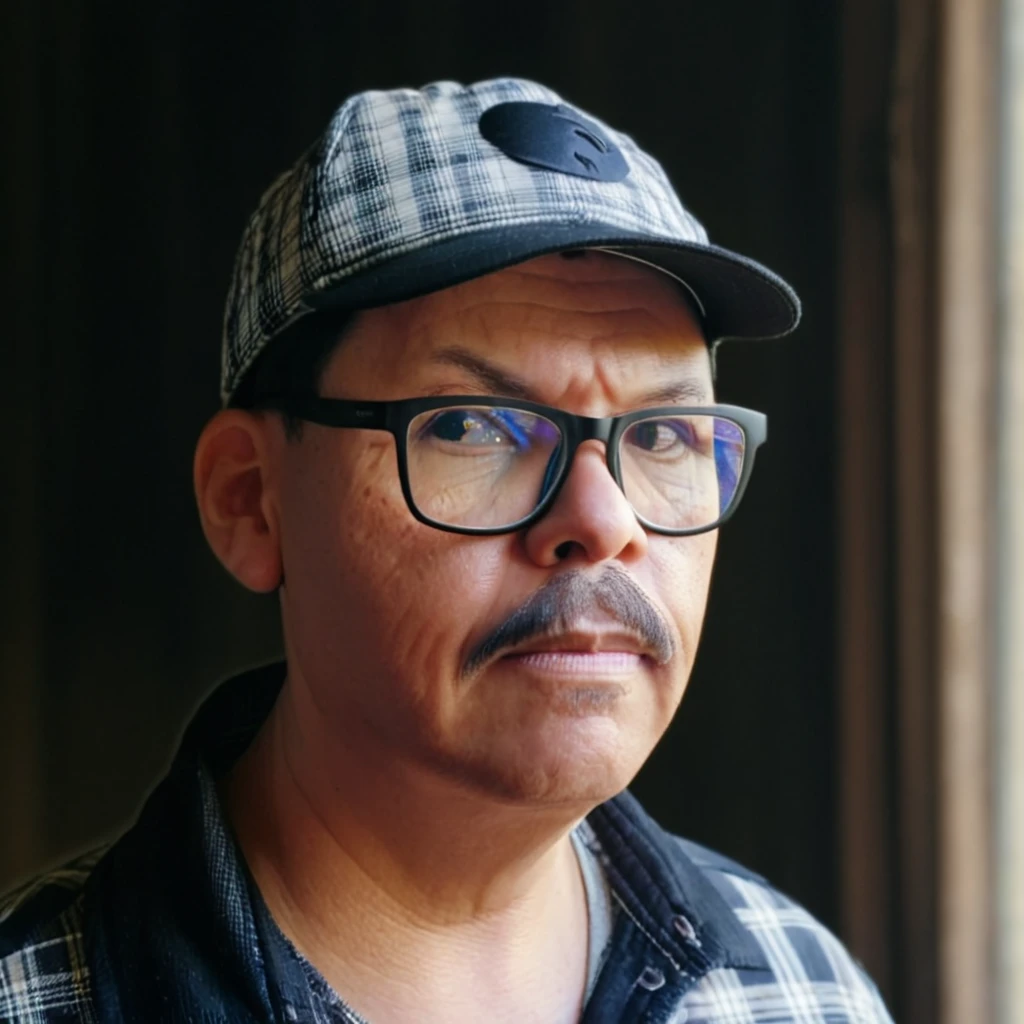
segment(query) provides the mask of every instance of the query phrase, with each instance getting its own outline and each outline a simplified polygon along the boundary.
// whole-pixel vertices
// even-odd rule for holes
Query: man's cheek
[[[407,545],[397,536],[385,565],[378,561],[373,571],[374,639],[383,646],[387,660],[399,674],[415,664],[425,685],[440,685],[443,680],[454,683],[472,639],[494,616],[496,607],[504,614],[507,567],[506,543],[495,538],[476,540],[420,527],[429,532]]]
[[[692,545],[674,551],[674,557],[659,559],[656,583],[656,591],[677,631],[681,645],[676,657],[681,663],[681,667],[687,674],[692,666],[703,623],[714,556],[714,545]],[[701,538],[683,538],[691,541]]]

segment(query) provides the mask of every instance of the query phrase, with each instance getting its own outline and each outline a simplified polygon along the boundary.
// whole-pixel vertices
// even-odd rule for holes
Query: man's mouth
[[[667,666],[677,648],[668,623],[637,583],[625,571],[608,569],[595,578],[579,570],[570,570],[550,580],[481,639],[468,652],[463,663],[463,673],[467,678],[495,661],[518,662],[524,669],[530,664],[553,671],[579,672],[624,671],[626,666]]]
[[[589,651],[553,649],[549,650],[510,653],[500,660],[516,664],[520,667],[552,675],[605,677],[631,674],[637,671],[647,659],[642,655],[632,651],[618,650],[593,650]]]
[[[550,674],[601,676],[635,673],[645,662],[654,662],[650,647],[634,634],[625,630],[618,624],[608,625],[589,623],[527,641],[504,654],[500,660],[517,663],[522,667]]]

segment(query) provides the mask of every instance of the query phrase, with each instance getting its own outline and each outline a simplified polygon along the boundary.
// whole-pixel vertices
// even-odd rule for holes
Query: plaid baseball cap
[[[223,335],[221,397],[226,404],[267,343],[301,318],[320,310],[363,309],[412,298],[548,253],[581,248],[605,249],[652,264],[685,283],[700,312],[707,340],[770,338],[791,332],[800,319],[800,301],[788,283],[756,261],[711,244],[703,227],[682,205],[660,164],[629,138],[567,103],[550,89],[523,79],[502,78],[466,86],[445,80],[416,90],[369,91],[352,96],[337,110],[321,138],[264,193],[242,236],[227,300]]]

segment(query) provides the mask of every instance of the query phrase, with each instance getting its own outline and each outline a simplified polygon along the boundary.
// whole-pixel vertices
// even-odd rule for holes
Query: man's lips
[[[519,654],[533,654],[555,651],[569,652],[577,654],[603,654],[615,651],[624,651],[635,654],[649,655],[649,651],[636,637],[623,634],[591,633],[560,633],[555,636],[543,637],[528,641],[506,652],[506,657]]]
[[[643,655],[633,651],[615,650],[596,650],[590,651],[554,649],[524,652],[514,652],[504,656],[501,661],[526,669],[552,675],[600,677],[618,676],[635,672],[648,659]]]
[[[598,630],[592,631],[579,629],[570,631],[560,632],[531,640],[519,645],[507,652],[505,656],[518,656],[541,653],[581,653],[585,654],[628,653],[651,657],[650,649],[637,637],[630,633],[619,631]]]
[[[612,630],[600,629],[577,629],[536,638],[520,645],[505,653],[501,660],[548,673],[572,675],[614,675],[635,671],[645,662],[654,661],[651,650],[639,637],[617,628]]]

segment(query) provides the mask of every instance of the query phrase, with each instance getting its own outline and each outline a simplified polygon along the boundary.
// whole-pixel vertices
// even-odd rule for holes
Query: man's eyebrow
[[[440,350],[432,355],[432,362],[461,368],[476,378],[477,382],[491,393],[519,398],[544,404],[536,392],[524,379],[461,347],[455,346]],[[688,377],[671,381],[643,394],[632,404],[634,408],[663,405],[707,404],[713,400],[713,395],[707,382],[697,377]]]
[[[676,380],[646,393],[639,398],[638,407],[665,405],[708,404],[713,401],[713,395],[708,383],[701,379],[690,377]]]
[[[435,353],[432,358],[433,362],[461,368],[476,378],[478,383],[491,392],[497,394],[540,402],[534,391],[525,380],[479,356],[457,346],[443,349]]]

